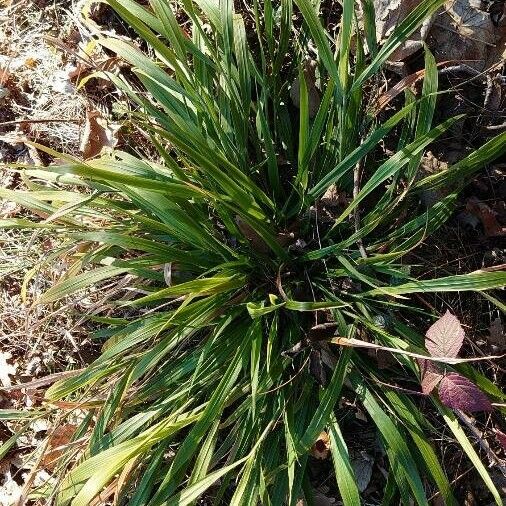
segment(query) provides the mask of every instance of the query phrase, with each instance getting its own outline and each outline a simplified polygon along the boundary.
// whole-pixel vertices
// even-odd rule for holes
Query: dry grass
[[[86,108],[93,105],[85,92],[76,90],[68,76],[77,62],[76,54],[88,38],[78,22],[77,14],[81,7],[77,2],[65,1],[22,0],[5,2],[4,8],[0,10],[0,98],[0,148],[0,162],[36,164],[43,162],[37,151],[22,142],[27,139],[79,156]],[[86,365],[95,357],[98,350],[91,337],[92,324],[88,322],[89,315],[109,311],[108,299],[122,289],[121,282],[79,294],[54,307],[34,304],[38,296],[65,273],[72,260],[53,259],[51,255],[63,245],[47,233],[0,229],[0,368],[0,386],[31,381],[46,375]],[[19,439],[0,462],[0,506],[12,505],[23,495],[23,485],[33,480],[32,486],[40,485],[51,478],[44,466],[34,466],[56,420],[39,420]],[[22,391],[0,392],[0,408],[23,408],[37,405],[41,400]],[[23,189],[23,182],[19,176],[4,168],[0,168],[0,188]],[[0,219],[27,216],[18,205],[0,199]],[[0,446],[20,428],[19,423],[0,424]],[[47,35],[55,38],[48,42]],[[35,474],[30,471],[39,468]]]
[[[10,84],[7,88],[9,94],[3,101],[3,106],[11,112],[7,121],[36,120],[28,126],[23,125],[23,131],[28,131],[31,140],[45,142],[53,146],[60,147],[69,153],[78,154],[79,145],[85,113],[88,102],[86,97],[77,92],[69,80],[69,74],[75,66],[73,52],[81,36],[80,27],[76,23],[77,17],[73,14],[75,6],[69,1],[49,2],[44,6],[42,1],[16,2],[5,8],[0,23],[0,67],[10,75]],[[63,43],[68,51],[64,51],[49,37],[53,37],[57,40],[69,40],[71,44]],[[0,126],[3,131],[14,129],[12,124]]]

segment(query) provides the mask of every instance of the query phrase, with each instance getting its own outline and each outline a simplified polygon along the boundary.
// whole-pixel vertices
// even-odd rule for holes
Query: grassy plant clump
[[[55,253],[74,259],[67,276],[43,294],[38,303],[52,303],[105,280],[127,274],[132,276],[134,296],[117,302],[135,316],[102,318],[103,354],[80,373],[52,385],[46,393],[48,410],[62,399],[86,413],[54,472],[60,478],[54,488],[39,491],[60,505],[87,506],[105,488],[120,504],[157,506],[194,504],[204,493],[218,505],[293,504],[302,497],[312,501],[308,473],[309,450],[323,429],[330,435],[330,449],[339,491],[345,505],[360,505],[360,497],[346,444],[335,410],[344,395],[360,404],[376,426],[390,465],[384,500],[429,504],[427,498],[437,491],[447,504],[457,504],[430,438],[433,428],[419,408],[419,398],[383,385],[404,378],[406,386],[419,391],[419,363],[405,352],[428,355],[414,321],[433,321],[412,294],[468,290],[480,292],[503,287],[506,273],[486,270],[434,279],[416,279],[409,267],[408,254],[446,222],[456,207],[458,193],[473,174],[505,151],[506,134],[499,135],[447,169],[427,176],[418,169],[425,148],[445,134],[460,117],[433,123],[438,87],[437,65],[426,48],[424,78],[417,95],[406,89],[405,102],[396,113],[382,111],[369,101],[380,71],[390,55],[444,0],[422,1],[381,45],[376,41],[372,1],[361,2],[362,14],[354,0],[344,0],[340,29],[335,40],[326,31],[311,0],[250,1],[242,13],[235,13],[233,1],[150,0],[148,7],[129,0],[107,1],[136,33],[144,48],[120,37],[105,34],[98,42],[129,64],[124,74],[101,72],[96,75],[111,80],[135,106],[130,120],[143,130],[159,153],[159,163],[118,151],[85,162],[62,154],[63,163],[42,169],[22,169],[31,182],[30,191],[1,193],[48,218],[37,224],[15,219],[1,223],[5,226],[45,228],[67,239],[67,247]],[[424,401],[440,414],[498,502],[499,495],[454,413],[433,394]],[[381,370],[371,356],[350,344],[360,341],[400,350],[390,367]],[[496,403],[504,402],[502,392],[470,365],[447,366],[470,378]],[[420,205],[421,194],[443,188],[445,194],[430,208]]]

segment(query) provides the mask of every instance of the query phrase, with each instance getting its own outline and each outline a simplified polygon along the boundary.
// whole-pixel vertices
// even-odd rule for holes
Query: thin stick
[[[285,382],[278,386],[270,390],[263,392],[261,392],[257,395],[265,395],[279,390],[285,386],[293,381],[303,370],[309,361],[310,359],[310,355],[309,355],[304,362],[299,370],[291,377]]]
[[[81,119],[59,118],[53,119],[30,119],[16,120],[4,122],[0,122],[0,126],[9,126],[27,123],[75,123],[79,124],[84,121]]]
[[[0,391],[10,391],[24,389],[28,389],[30,390],[39,388],[63,379],[65,379],[76,376],[84,371],[84,369],[77,369],[75,370],[67,371],[63,371],[59,373],[55,373],[44,377],[39,379],[33,380],[29,382],[17,384],[6,387],[1,387]]]
[[[442,357],[438,357],[420,354],[396,348],[389,347],[367,342],[353,338],[338,337],[331,338],[329,342],[336,345],[345,346],[356,348],[362,348],[380,350],[391,352],[391,353],[403,355],[418,359],[444,363],[445,364],[452,364],[469,363],[503,358],[506,354],[479,357],[475,358],[464,358]]]
[[[473,435],[479,445],[487,455],[491,465],[496,465],[504,476],[506,476],[506,467],[495,453],[490,447],[488,443],[482,436],[481,432],[477,429],[475,425],[469,417],[460,410],[456,409],[455,408],[454,412],[462,422],[470,431]]]
[[[505,122],[498,125],[492,125],[483,127],[484,129],[489,131],[504,130],[506,129],[506,122]]]
[[[472,466],[454,479],[450,482],[450,486],[454,485],[471,471],[475,470],[474,466]],[[437,492],[428,499],[432,505],[432,501],[442,494],[440,493],[442,492]]]

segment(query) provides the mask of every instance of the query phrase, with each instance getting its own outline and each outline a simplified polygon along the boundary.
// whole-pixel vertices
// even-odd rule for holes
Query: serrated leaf
[[[449,373],[441,381],[439,389],[439,395],[442,402],[448,407],[468,412],[485,411],[492,411],[492,406],[486,395],[473,383],[465,377],[457,373]]]
[[[439,383],[443,377],[438,366],[432,362],[428,360],[419,360],[419,364],[421,373],[421,386],[423,394],[429,395],[432,391]]]
[[[457,317],[448,311],[433,324],[428,330],[426,334],[425,346],[432,356],[441,357],[448,357],[453,358],[457,357],[464,340],[465,334],[463,329]]]

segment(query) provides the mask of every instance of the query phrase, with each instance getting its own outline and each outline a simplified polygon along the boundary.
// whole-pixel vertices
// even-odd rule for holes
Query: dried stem
[[[506,476],[506,466],[490,447],[488,443],[482,436],[482,434],[477,428],[473,422],[474,421],[461,411],[456,408],[455,412],[458,417],[474,436],[477,442],[484,452],[486,453],[491,465],[496,465],[504,476]]]

